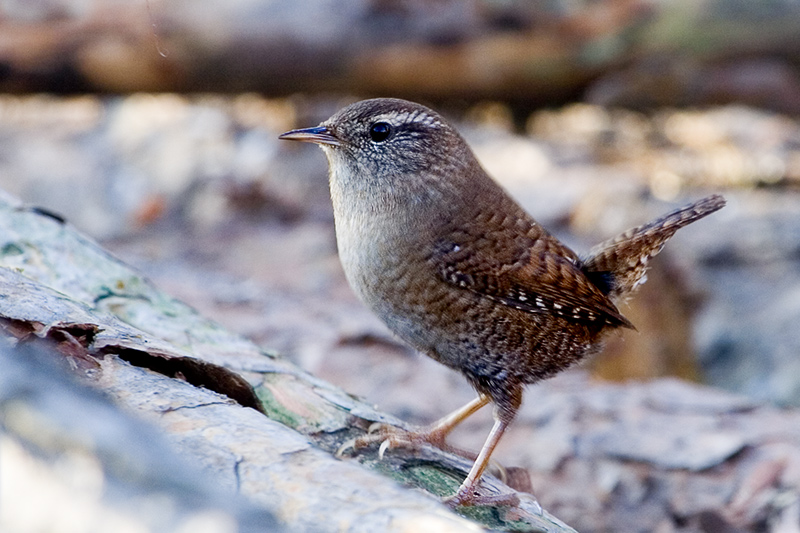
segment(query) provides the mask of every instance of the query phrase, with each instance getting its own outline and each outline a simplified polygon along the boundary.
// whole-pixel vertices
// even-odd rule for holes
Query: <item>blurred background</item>
[[[277,135],[291,128],[316,125],[344,105],[365,97],[388,96],[412,99],[436,108],[458,126],[488,171],[541,222],[578,251],[711,192],[723,193],[730,203],[724,210],[680,232],[653,264],[647,285],[622,310],[639,329],[614,336],[605,352],[581,369],[607,381],[671,376],[706,383],[781,406],[800,405],[800,42],[800,3],[732,0],[587,0],[583,1],[463,0],[273,0],[5,0],[0,11],[0,187],[28,203],[60,215],[150,277],[160,288],[197,308],[202,313],[297,362],[302,367],[415,423],[430,422],[474,395],[460,377],[403,347],[352,295],[338,263],[324,157],[315,147],[277,141]],[[484,439],[489,413],[458,436],[466,447],[477,448]]]

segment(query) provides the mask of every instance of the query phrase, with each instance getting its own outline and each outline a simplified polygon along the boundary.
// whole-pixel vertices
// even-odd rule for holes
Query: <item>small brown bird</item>
[[[290,131],[280,138],[317,143],[327,155],[330,168],[330,186],[340,258],[348,281],[358,295],[399,337],[437,361],[461,372],[478,392],[478,398],[434,424],[414,432],[383,429],[376,439],[364,439],[361,443],[385,440],[382,446],[440,444],[458,423],[493,401],[495,423],[469,473],[455,495],[446,501],[453,506],[500,500],[496,498],[475,493],[492,453],[521,404],[524,386],[553,375],[599,349],[605,331],[633,327],[613,303],[643,283],[648,262],[677,230],[725,206],[724,198],[715,194],[597,246],[583,259],[551,235],[486,174],[462,137],[438,114],[422,105],[397,99],[373,99],[351,104],[317,127]]]

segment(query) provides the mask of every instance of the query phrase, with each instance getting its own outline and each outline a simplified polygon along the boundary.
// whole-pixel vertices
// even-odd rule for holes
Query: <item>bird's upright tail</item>
[[[649,260],[660,252],[667,240],[671,238],[677,230],[722,208],[726,202],[722,195],[712,195],[641,226],[631,229],[616,237],[594,247],[583,263],[583,272],[613,301],[631,293],[646,280],[646,271]]]

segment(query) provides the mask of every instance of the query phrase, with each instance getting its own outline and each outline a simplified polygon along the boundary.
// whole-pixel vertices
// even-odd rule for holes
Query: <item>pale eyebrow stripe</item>
[[[417,122],[433,126],[441,126],[442,122],[433,116],[421,111],[415,111],[411,112],[393,112],[385,114],[378,118],[378,120],[384,120],[395,125],[411,122]]]

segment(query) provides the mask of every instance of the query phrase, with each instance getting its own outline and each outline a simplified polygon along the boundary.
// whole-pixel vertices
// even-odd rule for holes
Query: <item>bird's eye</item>
[[[389,123],[383,122],[377,122],[371,126],[369,134],[371,138],[374,142],[380,142],[384,141],[391,135],[392,131],[392,127]]]

